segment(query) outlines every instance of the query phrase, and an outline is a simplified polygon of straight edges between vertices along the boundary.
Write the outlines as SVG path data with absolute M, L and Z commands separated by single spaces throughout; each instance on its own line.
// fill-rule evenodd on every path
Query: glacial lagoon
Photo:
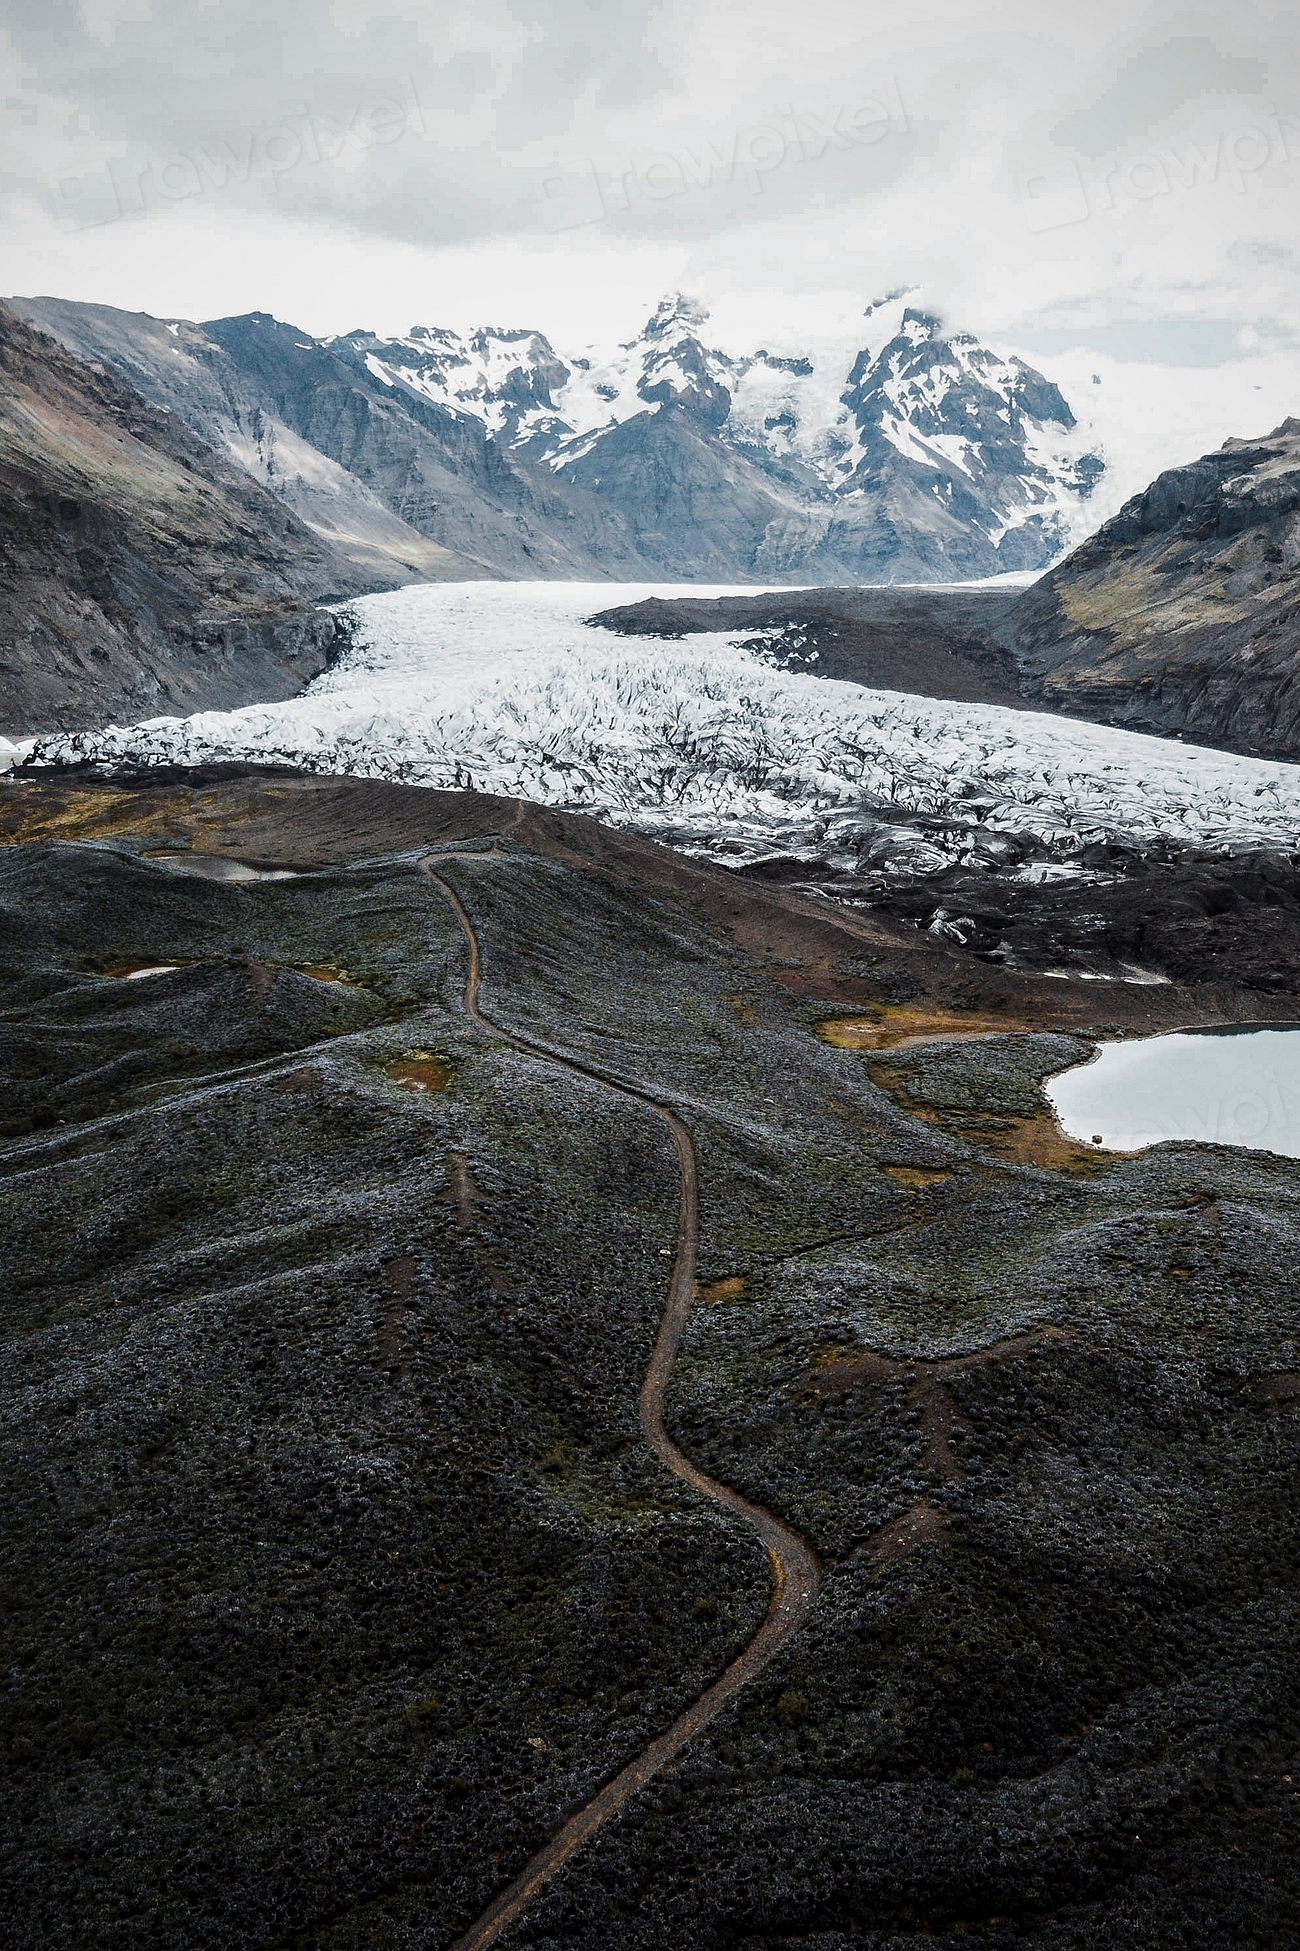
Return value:
M 1168 1140 L 1198 1140 L 1300 1157 L 1300 1024 L 1270 1024 L 1172 1033 L 1138 1041 L 1104 1044 L 1091 1061 L 1049 1080 L 1045 1091 L 1067 1135 L 1117 1151 L 1134 1151 Z

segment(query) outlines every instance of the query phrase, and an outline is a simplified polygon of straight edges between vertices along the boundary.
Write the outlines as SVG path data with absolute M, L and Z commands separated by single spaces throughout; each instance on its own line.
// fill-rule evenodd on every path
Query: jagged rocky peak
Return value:
M 719 352 L 707 349 L 698 335 L 709 319 L 705 307 L 679 293 L 666 296 L 646 325 L 639 344 L 634 341 L 628 350 L 641 352 L 641 372 L 635 388 L 640 399 L 653 406 L 674 406 L 693 413 L 711 426 L 724 426 L 731 412 L 732 394 L 725 380 L 732 375 L 733 363 Z
M 876 355 L 864 348 L 853 365 L 843 399 L 863 447 L 846 469 L 859 475 L 877 461 L 882 440 L 911 460 L 948 470 L 955 466 L 972 475 L 1002 471 L 1008 460 L 1023 465 L 1026 444 L 1050 429 L 1064 434 L 1074 430 L 1075 418 L 1058 387 L 1018 358 L 1000 356 L 967 332 L 948 333 L 937 315 L 908 306 L 896 332 Z
M 1091 491 L 1104 468 L 1097 454 L 1080 452 L 1075 419 L 1058 387 L 1022 360 L 993 350 L 970 333 L 950 331 L 937 314 L 907 301 L 914 293 L 896 293 L 868 308 L 866 316 L 885 328 L 884 342 L 865 347 L 854 360 L 842 398 L 844 444 L 829 473 L 834 493 L 847 497 L 905 491 L 915 504 L 917 496 L 941 506 L 970 532 L 984 536 L 1003 568 L 1021 570 L 1043 567 L 1068 541 L 1078 505 Z
M 466 334 L 436 325 L 414 325 L 403 339 L 385 339 L 360 330 L 335 343 L 347 346 L 383 384 L 409 388 L 444 408 L 482 421 L 489 432 L 517 444 L 536 435 L 540 423 L 550 426 L 555 417 L 555 394 L 566 385 L 571 373 L 542 332 L 525 328 L 479 327 Z

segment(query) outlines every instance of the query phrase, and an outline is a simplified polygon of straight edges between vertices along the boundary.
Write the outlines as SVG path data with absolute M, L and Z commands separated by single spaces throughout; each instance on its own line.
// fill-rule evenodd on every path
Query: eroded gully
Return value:
M 664 1122 L 675 1146 L 681 1185 L 677 1241 L 665 1306 L 639 1397 L 640 1426 L 655 1455 L 678 1477 L 749 1524 L 765 1544 L 774 1584 L 767 1612 L 757 1634 L 711 1686 L 560 1828 L 498 1895 L 450 1951 L 486 1951 L 571 1856 L 689 1743 L 756 1677 L 804 1620 L 816 1599 L 820 1581 L 819 1561 L 806 1541 L 771 1513 L 712 1478 L 679 1449 L 668 1434 L 664 1419 L 665 1397 L 693 1297 L 699 1233 L 696 1157 L 690 1130 L 674 1111 L 651 1094 L 565 1054 L 514 1035 L 488 1016 L 479 1005 L 481 954 L 473 924 L 457 893 L 425 857 L 419 867 L 450 904 L 465 937 L 469 960 L 463 994 L 466 1013 L 474 1023 L 522 1053 L 560 1065 L 650 1109 Z

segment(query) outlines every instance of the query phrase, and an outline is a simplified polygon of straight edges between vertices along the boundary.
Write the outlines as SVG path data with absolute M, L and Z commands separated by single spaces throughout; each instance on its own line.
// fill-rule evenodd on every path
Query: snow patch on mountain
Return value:
M 700 335 L 709 316 L 703 307 L 681 294 L 671 294 L 663 300 L 639 336 L 609 352 L 589 347 L 586 356 L 569 360 L 569 377 L 554 396 L 558 420 L 570 433 L 544 449 L 534 443 L 533 450 L 557 469 L 587 453 L 597 436 L 637 415 L 672 406 L 684 408 L 715 429 L 725 428 L 730 416 L 734 386 L 749 363 L 706 345 Z
M 680 292 L 666 296 L 637 337 L 615 348 L 560 356 L 541 332 L 484 328 L 465 335 L 434 327 L 417 327 L 403 340 L 381 341 L 357 332 L 340 341 L 385 386 L 405 387 L 453 413 L 476 417 L 493 436 L 558 471 L 586 457 L 606 433 L 637 416 L 675 408 L 796 486 L 812 504 L 858 499 L 878 489 L 900 464 L 946 506 L 955 504 L 995 546 L 1014 529 L 1035 521 L 1041 532 L 1036 560 L 1044 562 L 1088 526 L 1082 505 L 1103 469 L 1077 432 L 1074 414 L 1057 388 L 1017 357 L 999 354 L 965 333 L 951 333 L 912 302 L 918 294 L 901 288 L 867 305 L 852 349 L 833 342 L 807 352 L 735 351 L 710 343 L 708 311 Z
M 734 863 L 780 852 L 817 860 L 892 847 L 913 869 L 948 865 L 994 834 L 1026 835 L 1063 861 L 1097 840 L 1229 850 L 1295 846 L 1300 826 L 1300 768 L 1209 751 L 1047 715 L 876 691 L 769 667 L 760 650 L 715 633 L 678 643 L 621 636 L 583 621 L 609 597 L 604 584 L 482 584 L 410 587 L 356 603 L 360 627 L 348 658 L 290 702 L 46 738 L 36 748 L 37 763 L 184 764 L 241 760 L 503 794 L 585 812 L 705 856 Z M 628 600 L 679 593 L 669 585 L 627 586 Z M 691 596 L 731 593 L 689 585 Z
M 382 340 L 364 332 L 354 332 L 327 343 L 361 361 L 371 375 L 389 388 L 404 388 L 448 412 L 478 421 L 488 432 L 512 445 L 523 445 L 540 435 L 551 445 L 571 432 L 555 415 L 552 392 L 566 382 L 568 370 L 540 331 L 484 327 L 465 335 L 441 327 L 415 326 L 404 339 Z

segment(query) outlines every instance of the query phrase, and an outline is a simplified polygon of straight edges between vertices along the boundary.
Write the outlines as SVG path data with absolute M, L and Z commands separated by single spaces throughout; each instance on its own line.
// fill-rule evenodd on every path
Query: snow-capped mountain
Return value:
M 726 425 L 731 406 L 731 387 L 746 363 L 704 346 L 697 333 L 708 317 L 702 308 L 678 294 L 665 299 L 637 339 L 609 351 L 560 357 L 541 332 L 484 327 L 463 335 L 441 327 L 415 326 L 405 338 L 387 341 L 358 331 L 330 343 L 352 350 L 384 385 L 409 387 L 445 409 L 473 417 L 510 446 L 558 467 L 576 456 L 582 444 L 635 416 L 667 406 L 683 407 L 714 427 Z
M 183 415 L 312 519 L 315 501 L 325 507 L 335 545 L 343 526 L 339 476 L 322 487 L 303 463 L 304 442 L 414 531 L 482 573 L 853 583 L 953 579 L 1044 568 L 1089 526 L 1085 504 L 1102 464 L 1087 452 L 1061 392 L 1034 369 L 947 328 L 897 291 L 866 308 L 859 345 L 777 351 L 716 345 L 703 307 L 677 293 L 664 299 L 636 338 L 613 348 L 558 349 L 538 330 L 483 328 L 464 334 L 426 323 L 393 340 L 362 331 L 320 341 L 259 313 L 197 326 L 47 300 L 15 301 L 18 311 L 84 356 L 120 363 L 140 391 Z M 398 564 L 416 561 L 419 550 L 397 537 L 374 538 L 376 510 L 355 497 L 347 521 Z M 267 460 L 267 426 L 294 465 L 278 472 Z
M 875 357 L 864 351 L 854 364 L 843 399 L 853 437 L 837 468 L 840 493 L 871 495 L 893 473 L 930 474 L 929 490 L 986 532 L 1001 554 L 1005 537 L 1033 528 L 1035 535 L 1016 535 L 1017 556 L 1054 552 L 1070 532 L 1073 500 L 1087 498 L 1103 469 L 1096 455 L 1071 453 L 1066 440 L 1077 424 L 1058 388 L 1017 358 L 1004 358 L 965 333 L 946 335 L 938 319 L 908 308 L 896 333 Z M 1034 567 L 1033 560 L 1008 565 Z
M 539 431 L 552 431 L 561 439 L 570 431 L 557 414 L 551 393 L 566 384 L 571 374 L 541 332 L 483 327 L 465 336 L 447 328 L 418 325 L 403 339 L 385 340 L 359 330 L 329 342 L 335 348 L 351 352 L 386 388 L 406 387 L 446 410 L 473 418 L 512 447 L 528 443 Z
M 797 560 L 772 561 L 770 522 L 788 530 L 790 516 L 813 512 L 812 524 L 795 522 L 809 574 L 851 571 L 856 557 L 916 557 L 918 573 L 980 573 L 1043 567 L 1078 533 L 1080 507 L 1103 469 L 1097 456 L 1079 452 L 1074 415 L 1057 388 L 1017 357 L 1005 357 L 908 303 L 911 293 L 895 292 L 866 308 L 864 344 L 846 372 L 832 349 L 814 356 L 729 352 L 708 342 L 708 312 L 679 293 L 664 299 L 637 338 L 614 349 L 561 357 L 541 333 L 482 329 L 464 337 L 425 326 L 394 342 L 354 333 L 344 341 L 385 386 L 411 388 L 450 411 L 470 415 L 511 448 L 565 479 L 616 494 L 615 480 L 637 474 L 628 425 L 642 422 L 648 466 L 663 436 L 652 419 L 675 413 L 759 472 L 786 507 L 769 514 L 752 566 L 797 568 Z M 632 527 L 641 530 L 633 481 Z

